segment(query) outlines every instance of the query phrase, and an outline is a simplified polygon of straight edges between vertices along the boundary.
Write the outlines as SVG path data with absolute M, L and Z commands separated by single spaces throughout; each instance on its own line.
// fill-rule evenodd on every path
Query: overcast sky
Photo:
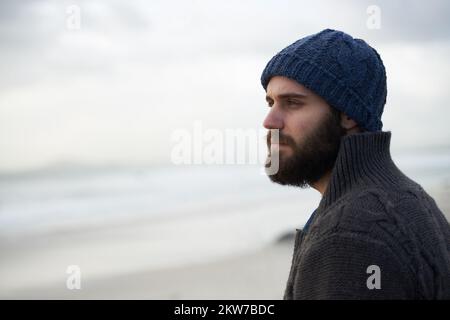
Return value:
M 433 147 L 448 147 L 450 139 L 448 80 L 450 76 L 450 1 L 198 1 L 29 1 L 1 0 L 0 9 L 0 171 L 23 170 L 63 163 L 100 164 L 140 164 L 169 163 L 172 131 L 179 129 L 192 130 L 194 121 L 201 120 L 204 127 L 218 129 L 235 128 L 260 129 L 267 109 L 259 79 L 264 66 L 273 55 L 297 39 L 327 28 L 339 29 L 364 40 L 377 49 L 386 65 L 388 85 L 388 97 L 383 118 L 384 130 L 392 130 L 394 151 L 411 150 Z M 367 8 L 375 3 L 380 9 L 381 29 L 369 29 Z M 80 28 L 70 28 L 74 13 L 67 9 L 76 4 L 80 10 Z

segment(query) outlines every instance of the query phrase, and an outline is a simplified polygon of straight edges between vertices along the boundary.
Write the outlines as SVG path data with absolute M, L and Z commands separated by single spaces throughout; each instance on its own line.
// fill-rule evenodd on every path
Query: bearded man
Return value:
M 432 198 L 415 182 L 402 173 L 392 160 L 390 153 L 391 132 L 383 132 L 381 117 L 385 106 L 387 93 L 385 68 L 379 54 L 363 40 L 354 38 L 344 32 L 328 29 L 296 41 L 278 53 L 269 61 L 260 78 L 270 110 L 263 124 L 269 130 L 268 141 L 269 154 L 267 168 L 276 160 L 279 168 L 268 176 L 275 183 L 301 187 L 310 186 L 322 194 L 321 201 L 302 230 L 297 229 L 291 267 L 283 299 L 450 299 L 450 228 L 448 222 Z

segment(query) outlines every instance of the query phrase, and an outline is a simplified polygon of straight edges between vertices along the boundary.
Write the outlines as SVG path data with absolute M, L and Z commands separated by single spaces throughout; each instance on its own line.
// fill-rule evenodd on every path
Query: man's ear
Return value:
M 353 130 L 358 128 L 358 124 L 352 119 L 342 112 L 341 113 L 341 126 L 348 131 L 353 131 Z

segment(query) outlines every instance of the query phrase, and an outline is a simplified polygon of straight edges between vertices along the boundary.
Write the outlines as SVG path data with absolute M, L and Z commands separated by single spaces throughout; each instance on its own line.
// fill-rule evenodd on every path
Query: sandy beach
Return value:
M 293 238 L 289 236 L 287 240 L 279 241 L 259 249 L 222 258 L 209 262 L 192 264 L 187 266 L 167 268 L 155 270 L 131 272 L 105 277 L 88 277 L 82 278 L 82 287 L 78 290 L 68 290 L 63 280 L 47 285 L 26 288 L 2 293 L 2 299 L 264 299 L 282 299 L 289 271 L 293 249 Z M 440 203 L 446 203 L 446 216 L 449 220 L 448 202 L 442 202 L 442 198 L 438 198 Z
M 23 291 L 18 290 L 3 297 L 9 299 L 19 298 L 24 299 L 282 299 L 284 289 L 289 271 L 293 246 L 292 241 L 284 241 L 247 254 L 221 259 L 210 263 L 193 265 L 188 267 L 180 267 L 154 271 L 140 272 L 104 278 L 83 279 L 81 290 L 69 290 L 59 283 L 54 285 L 36 288 L 29 288 Z

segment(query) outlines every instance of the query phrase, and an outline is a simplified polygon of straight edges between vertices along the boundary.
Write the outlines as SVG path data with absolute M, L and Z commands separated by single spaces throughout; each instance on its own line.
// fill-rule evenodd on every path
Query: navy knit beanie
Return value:
M 303 85 L 325 99 L 327 103 L 343 112 L 358 123 L 358 125 L 368 131 L 380 131 L 382 127 L 381 117 L 386 101 L 387 94 L 385 69 L 379 54 L 362 39 L 355 39 L 343 32 L 329 29 L 303 38 L 288 46 L 273 57 L 269 62 L 262 73 L 261 82 L 265 90 L 272 76 L 284 76 L 292 79 Z

